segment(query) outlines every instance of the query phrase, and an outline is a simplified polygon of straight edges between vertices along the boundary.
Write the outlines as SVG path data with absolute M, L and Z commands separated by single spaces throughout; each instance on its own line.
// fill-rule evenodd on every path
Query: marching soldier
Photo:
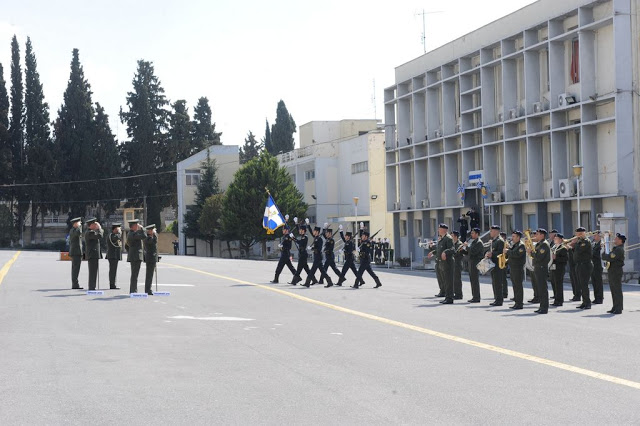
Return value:
M 510 248 L 505 248 L 505 256 L 508 262 L 510 268 L 512 285 L 514 293 L 514 305 L 510 306 L 511 309 L 518 310 L 523 309 L 523 291 L 524 269 L 526 261 L 526 251 L 524 246 L 521 242 L 521 240 L 523 233 L 517 230 L 512 232 L 512 243 Z
M 502 276 L 502 288 L 503 300 L 508 298 L 508 291 L 507 270 L 509 267 L 508 263 L 507 265 L 503 271 Z M 506 232 L 502 231 L 501 233 L 500 231 L 500 236 L 504 242 L 504 245 L 506 249 L 508 245 L 507 240 L 507 236 Z
M 460 240 L 460 233 L 454 230 L 452 233 L 452 237 L 454 244 L 454 269 L 453 284 L 454 300 L 463 300 L 462 281 L 461 275 L 463 267 L 462 263 L 464 256 L 462 249 L 463 244 Z
M 534 272 L 536 279 L 535 279 L 538 290 L 538 295 L 540 303 L 540 308 L 534 312 L 540 314 L 548 314 L 549 298 L 547 280 L 549 264 L 551 258 L 550 247 L 546 240 L 547 232 L 545 229 L 538 229 L 534 237 L 537 243 L 533 251 L 527 248 L 527 253 L 532 254 Z
M 96 281 L 98 273 L 99 261 L 102 257 L 102 252 L 101 250 L 100 241 L 103 236 L 103 229 L 94 217 L 86 221 L 86 224 L 88 228 L 85 234 L 85 239 L 87 247 L 86 257 L 88 260 L 88 268 L 89 272 L 88 283 L 89 290 L 96 290 Z
M 445 298 L 440 304 L 453 304 L 454 299 L 453 282 L 454 254 L 454 245 L 452 237 L 448 233 L 448 225 L 441 223 L 439 226 L 439 239 L 434 251 L 433 249 L 428 256 L 430 258 L 436 253 L 438 259 L 437 263 L 437 267 L 440 272 L 443 287 L 441 290 Z
M 323 266 L 322 259 L 323 240 L 321 235 L 322 233 L 320 227 L 316 226 L 313 230 L 312 233 L 314 240 L 312 244 L 313 258 L 313 264 L 311 269 L 307 276 L 305 283 L 302 285 L 308 288 L 311 284 L 311 280 L 317 270 L 321 271 L 320 272 L 320 280 L 326 279 L 327 283 L 324 288 L 328 288 L 333 286 L 332 280 L 326 273 Z
M 591 279 L 594 291 L 594 297 L 593 304 L 603 304 L 603 284 L 602 277 L 603 271 L 601 253 L 602 248 L 603 250 L 600 231 L 597 231 L 594 235 L 592 258 L 593 268 Z
M 290 229 L 289 225 L 285 224 L 283 228 L 283 235 L 280 242 L 279 246 L 280 250 L 280 257 L 275 273 L 274 279 L 269 282 L 276 284 L 279 282 L 279 276 L 286 265 L 293 275 L 296 275 L 296 270 L 293 266 L 291 261 L 291 257 L 292 239 L 290 233 Z
M 145 232 L 144 231 L 139 224 L 139 220 L 136 219 L 128 222 L 130 229 L 127 235 L 127 262 L 131 263 L 130 293 L 138 293 L 137 284 L 140 267 L 144 258 L 142 241 L 146 238 Z
M 116 284 L 117 269 L 120 260 L 122 260 L 122 242 L 121 223 L 114 223 L 112 226 L 112 231 L 107 238 L 107 248 L 106 259 L 108 259 L 109 265 L 109 279 L 110 289 L 119 289 Z
M 484 256 L 484 246 L 482 242 L 479 238 L 481 232 L 479 228 L 472 229 L 470 234 L 471 240 L 465 243 L 464 253 L 469 255 L 469 272 L 472 295 L 472 299 L 468 300 L 469 303 L 479 303 L 481 300 L 479 278 L 479 272 L 476 265 L 481 261 Z
M 152 288 L 153 279 L 159 259 L 157 248 L 157 233 L 155 224 L 145 226 L 146 234 L 144 241 L 144 260 L 146 265 L 145 288 L 145 292 L 149 295 L 153 295 Z
M 380 288 L 382 285 L 378 277 L 373 271 L 371 267 L 371 261 L 373 257 L 373 248 L 372 243 L 369 239 L 370 233 L 361 229 L 361 246 L 359 247 L 360 253 L 360 266 L 357 273 L 356 280 L 352 288 L 358 289 L 360 285 L 359 283 L 363 283 L 363 275 L 366 270 L 374 280 L 376 284 L 373 288 Z
M 328 223 L 324 223 L 324 229 L 323 236 L 325 240 L 324 243 L 324 248 L 325 262 L 323 267 L 327 276 L 330 267 L 339 277 L 340 275 L 340 271 L 337 267 L 335 263 L 335 255 L 334 253 L 335 241 L 333 238 L 333 231 L 328 227 Z M 323 284 L 322 277 L 319 283 Z
M 582 294 L 582 304 L 576 308 L 580 309 L 591 309 L 591 303 L 589 286 L 588 286 L 593 268 L 592 259 L 592 246 L 590 240 L 587 239 L 585 234 L 586 232 L 585 228 L 580 227 L 576 229 L 576 234 L 577 240 L 571 242 L 570 244 L 574 250 L 575 273 L 577 278 L 578 284 Z
M 612 296 L 613 308 L 607 312 L 613 314 L 621 314 L 623 310 L 623 303 L 622 280 L 624 261 L 625 257 L 624 246 L 626 242 L 626 236 L 622 234 L 618 233 L 614 241 L 614 246 L 609 254 L 604 253 L 603 259 L 609 263 L 608 274 L 609 284 Z
M 564 235 L 557 232 L 554 238 L 554 246 L 551 248 L 553 263 L 551 267 L 550 275 L 553 277 L 552 282 L 552 286 L 555 297 L 553 305 L 558 307 L 563 306 L 564 300 L 564 290 L 563 286 L 565 273 L 569 255 L 565 246 L 563 245 Z
M 504 241 L 500 236 L 500 226 L 496 225 L 491 226 L 490 234 L 492 239 L 491 248 L 486 254 L 485 257 L 491 259 L 495 265 L 491 272 L 492 283 L 494 296 L 495 301 L 489 305 L 493 306 L 503 306 L 503 275 L 505 271 L 498 267 L 498 256 L 503 254 L 504 248 Z
M 299 235 L 298 237 L 293 236 L 294 241 L 298 250 L 298 260 L 296 272 L 290 284 L 295 285 L 299 282 L 302 281 L 301 274 L 303 270 L 309 275 L 308 258 L 307 246 L 308 242 L 308 238 L 306 234 L 309 223 L 309 219 L 305 219 L 305 223 L 301 227 L 298 223 L 298 218 L 294 217 L 294 222 L 296 226 L 293 233 L 297 230 Z M 312 278 L 312 284 L 318 283 L 313 275 Z
M 81 217 L 71 219 L 70 223 L 72 226 L 69 232 L 69 255 L 72 261 L 72 289 L 83 289 L 79 284 L 78 278 L 83 255 L 82 242 L 82 236 Z
M 341 238 L 344 244 L 343 248 L 345 259 L 345 261 L 336 286 L 341 286 L 346 280 L 345 276 L 349 269 L 353 272 L 356 277 L 358 276 L 358 272 L 355 265 L 354 258 L 354 253 L 356 250 L 354 242 L 352 239 L 352 233 L 350 232 L 343 233 L 343 228 L 340 224 L 339 229 Z M 359 281 L 358 284 L 360 285 L 364 284 L 364 281 Z

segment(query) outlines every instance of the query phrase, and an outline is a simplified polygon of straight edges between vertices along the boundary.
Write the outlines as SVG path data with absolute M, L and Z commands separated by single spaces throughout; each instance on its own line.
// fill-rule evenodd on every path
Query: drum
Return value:
M 493 262 L 488 258 L 484 258 L 476 266 L 480 274 L 485 275 L 491 271 L 495 266 L 494 262 Z

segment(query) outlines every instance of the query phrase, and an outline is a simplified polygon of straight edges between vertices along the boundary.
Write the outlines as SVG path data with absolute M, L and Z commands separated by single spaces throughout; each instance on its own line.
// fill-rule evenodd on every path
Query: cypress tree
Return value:
M 96 102 L 95 107 L 94 133 L 93 144 L 93 155 L 96 160 L 94 174 L 99 178 L 106 178 L 118 176 L 121 171 L 121 166 L 119 152 L 117 142 L 111 130 L 109 123 L 109 118 L 100 104 Z M 123 184 L 119 180 L 101 181 L 100 188 L 101 199 L 110 200 L 101 203 L 101 207 L 104 209 L 107 216 L 113 213 L 118 207 L 120 203 L 118 199 L 121 195 L 123 191 Z
M 215 132 L 215 124 L 212 120 L 212 111 L 207 97 L 200 97 L 194 110 L 193 137 L 194 143 L 194 147 L 190 155 L 192 155 L 212 145 L 221 145 L 221 138 L 222 132 Z
M 294 149 L 294 141 L 293 134 L 296 133 L 296 124 L 292 116 L 288 111 L 286 106 L 283 100 L 280 100 L 277 106 L 276 119 L 274 124 L 271 129 L 271 142 L 272 150 L 269 152 L 273 155 L 277 155 L 281 152 L 287 152 Z
M 185 100 L 178 100 L 172 106 L 173 110 L 169 119 L 170 126 L 169 133 L 167 160 L 174 164 L 183 160 L 191 156 L 194 152 L 194 145 L 192 139 L 192 131 L 194 124 L 191 122 Z
M 271 131 L 270 126 L 268 120 L 265 120 L 266 123 L 265 134 L 262 140 L 262 145 L 263 143 L 264 149 L 268 151 L 266 152 L 272 153 L 273 151 L 272 141 L 271 136 Z
M 203 207 L 208 198 L 220 192 L 219 183 L 217 176 L 217 169 L 215 160 L 211 159 L 209 151 L 207 151 L 207 157 L 201 168 L 200 180 L 197 187 L 195 197 L 195 201 L 194 205 L 188 207 L 184 217 L 184 222 L 183 231 L 188 238 L 192 238 L 205 239 L 206 233 L 201 232 L 199 222 Z
M 6 87 L 6 82 L 4 78 L 4 70 L 2 64 L 0 64 L 0 184 L 7 184 L 11 182 L 12 160 L 11 142 L 9 132 L 9 102 L 8 93 Z M 0 192 L 0 199 L 9 199 L 9 194 L 5 192 Z
M 258 142 L 252 132 L 250 131 L 245 139 L 243 147 L 240 148 L 239 157 L 240 155 L 240 164 L 244 164 L 251 160 L 259 155 L 262 149 L 262 144 Z
M 24 178 L 23 173 L 24 147 L 24 90 L 22 72 L 20 61 L 20 50 L 16 35 L 14 35 L 11 44 L 11 114 L 9 126 L 9 132 L 12 155 L 12 171 L 11 180 L 15 183 L 22 183 Z M 18 231 L 22 244 L 22 233 L 26 211 L 24 202 L 17 202 L 18 209 L 17 216 Z M 25 196 L 24 191 L 15 189 L 11 193 L 13 210 L 13 204 L 16 200 L 21 201 Z

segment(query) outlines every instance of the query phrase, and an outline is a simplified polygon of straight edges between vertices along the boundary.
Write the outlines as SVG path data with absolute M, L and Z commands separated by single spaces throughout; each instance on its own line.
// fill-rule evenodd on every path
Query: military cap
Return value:
M 516 230 L 512 232 L 512 235 L 516 235 L 520 237 L 524 236 L 523 235 L 523 233 L 521 231 L 517 230 Z
M 352 236 L 352 232 L 349 231 L 345 233 L 345 236 L 351 237 Z
M 87 224 L 91 224 L 97 221 L 97 219 L 95 218 L 89 218 L 91 219 L 87 219 L 85 223 Z
M 369 237 L 370 235 L 371 234 L 367 231 L 363 231 L 362 235 L 365 236 Z
M 536 232 L 537 233 L 541 233 L 546 235 L 548 234 L 547 230 L 543 228 L 539 228 Z
M 453 232 L 452 230 L 452 234 L 456 236 L 459 236 L 460 235 L 459 231 L 454 230 Z
M 440 223 L 439 226 L 439 228 L 448 230 L 449 229 L 448 225 L 444 223 Z
M 597 230 L 593 231 L 594 236 L 595 234 L 600 235 L 601 233 L 601 231 L 600 230 Z
M 139 219 L 135 219 L 133 220 L 129 220 L 128 223 L 130 225 L 139 224 Z
M 558 230 L 554 228 L 552 231 L 549 232 L 552 233 L 558 234 L 559 232 Z
M 74 218 L 70 220 L 70 224 L 71 222 L 72 224 L 77 222 L 81 222 L 82 218 L 80 217 L 76 217 L 78 218 Z
M 119 227 L 123 226 L 122 225 L 121 223 L 114 223 L 111 225 L 112 229 Z
M 556 238 L 564 239 L 564 235 L 561 233 L 556 233 L 556 237 L 555 235 Z
M 480 228 L 476 228 L 478 227 L 474 228 L 470 231 L 476 232 L 474 233 L 480 234 L 481 232 Z
M 330 228 L 328 228 L 324 231 L 328 233 L 333 233 L 333 230 Z
M 620 233 L 617 233 L 616 236 L 618 238 L 624 243 L 622 244 L 626 243 L 626 239 L 627 239 L 625 235 Z
M 574 231 L 577 232 L 586 232 L 586 229 L 583 227 L 579 227 Z
M 501 230 L 501 227 L 498 225 L 494 225 L 490 227 L 492 228 L 490 229 L 495 230 Z
M 156 228 L 156 225 L 154 224 L 152 224 L 145 227 L 146 230 L 151 230 Z
M 503 231 L 501 233 L 500 231 L 500 236 L 505 237 L 507 236 L 507 233 Z

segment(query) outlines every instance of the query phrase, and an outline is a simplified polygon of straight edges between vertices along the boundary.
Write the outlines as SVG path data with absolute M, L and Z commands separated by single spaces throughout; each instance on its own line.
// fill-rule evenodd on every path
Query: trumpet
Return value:
M 422 241 L 419 239 L 418 240 L 418 244 L 420 248 L 429 248 L 433 247 L 436 243 L 434 240 L 430 240 L 424 239 L 426 240 Z
M 466 242 L 465 242 L 457 249 L 456 253 L 458 253 L 462 251 L 468 247 L 468 243 Z
M 573 243 L 573 242 L 579 238 L 578 236 L 574 236 L 574 237 L 568 239 L 564 239 L 562 245 L 563 247 L 568 248 L 570 248 L 568 246 Z M 595 232 L 586 232 L 585 234 L 585 238 L 592 236 L 597 233 Z

